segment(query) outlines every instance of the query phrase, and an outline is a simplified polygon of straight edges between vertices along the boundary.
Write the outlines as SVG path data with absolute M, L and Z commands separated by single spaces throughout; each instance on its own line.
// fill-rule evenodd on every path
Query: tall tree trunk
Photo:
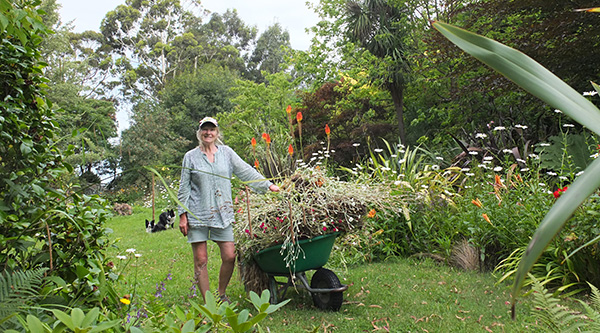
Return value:
M 403 110 L 403 93 L 404 87 L 392 83 L 387 85 L 387 88 L 391 95 L 396 111 L 396 117 L 397 117 L 400 140 L 403 145 L 406 145 L 405 127 L 404 123 Z

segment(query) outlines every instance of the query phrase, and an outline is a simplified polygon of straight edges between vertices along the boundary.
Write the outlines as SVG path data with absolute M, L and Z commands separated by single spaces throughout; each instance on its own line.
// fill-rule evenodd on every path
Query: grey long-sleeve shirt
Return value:
M 179 201 L 186 206 L 187 210 L 180 206 L 178 210 L 179 216 L 189 210 L 192 214 L 187 215 L 190 228 L 205 226 L 220 228 L 227 228 L 234 220 L 234 212 L 232 198 L 231 181 L 232 173 L 243 181 L 251 181 L 248 185 L 258 192 L 266 192 L 272 183 L 266 179 L 252 167 L 242 160 L 230 147 L 218 144 L 213 163 L 209 162 L 205 153 L 198 147 L 187 152 L 184 157 L 182 165 L 180 188 L 178 194 Z

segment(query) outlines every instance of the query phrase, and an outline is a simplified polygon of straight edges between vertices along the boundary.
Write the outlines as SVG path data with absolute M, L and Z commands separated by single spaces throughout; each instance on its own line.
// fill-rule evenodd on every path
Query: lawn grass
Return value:
M 522 298 L 517 307 L 517 317 L 516 321 L 510 320 L 509 286 L 503 285 L 495 286 L 496 278 L 488 273 L 464 272 L 430 260 L 399 258 L 393 258 L 384 262 L 372 263 L 344 269 L 327 265 L 349 288 L 344 294 L 344 304 L 339 312 L 324 312 L 314 308 L 310 295 L 302 289 L 288 291 L 290 303 L 264 320 L 261 326 L 271 332 L 367 332 L 371 331 L 412 332 L 501 332 L 545 331 L 534 325 L 530 314 L 531 304 L 529 298 Z M 110 249 L 109 255 L 128 254 L 125 249 L 134 248 L 141 257 L 133 259 L 124 271 L 125 279 L 117 285 L 118 293 L 133 294 L 132 301 L 143 303 L 154 297 L 158 286 L 165 282 L 162 300 L 168 305 L 178 304 L 185 305 L 191 292 L 193 272 L 191 247 L 177 229 L 151 234 L 145 233 L 144 220 L 152 215 L 150 209 L 134 208 L 134 215 L 116 217 L 110 220 L 107 226 L 115 232 L 110 236 L 117 240 L 115 247 Z M 243 285 L 238 276 L 237 268 L 228 290 L 229 298 L 240 303 L 240 308 L 250 308 Z M 216 288 L 218 270 L 220 263 L 217 245 L 209 243 L 209 271 L 212 291 Z M 119 270 L 129 261 L 114 259 Z M 314 271 L 307 271 L 309 279 Z M 172 280 L 165 280 L 170 272 Z

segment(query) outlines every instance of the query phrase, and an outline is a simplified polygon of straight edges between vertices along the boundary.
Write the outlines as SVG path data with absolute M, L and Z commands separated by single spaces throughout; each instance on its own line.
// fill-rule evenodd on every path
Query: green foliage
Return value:
M 576 175 L 584 170 L 593 160 L 592 155 L 597 151 L 597 143 L 592 144 L 596 137 L 587 132 L 580 134 L 574 134 L 564 133 L 559 136 L 552 136 L 548 138 L 548 143 L 541 146 L 536 147 L 536 151 L 540 156 L 540 167 L 554 172 L 561 176 L 566 177 L 569 179 L 574 179 Z
M 560 305 L 560 300 L 552 296 L 543 286 L 539 281 L 534 280 L 533 287 L 533 306 L 537 309 L 533 313 L 533 315 L 540 324 L 546 329 L 553 332 L 578 332 L 586 328 L 586 324 L 585 317 L 577 312 Z M 598 314 L 597 311 L 591 311 L 592 314 L 595 313 L 597 318 Z
M 64 161 L 63 155 L 56 145 L 57 125 L 51 103 L 45 99 L 45 79 L 42 75 L 43 64 L 40 60 L 39 45 L 42 39 L 48 32 L 33 9 L 39 2 L 20 1 L 14 4 L 8 4 L 3 1 L 2 22 L 8 27 L 0 33 L 0 66 L 1 70 L 0 107 L 0 191 L 0 259 L 4 271 L 26 271 L 45 267 L 57 288 L 47 287 L 49 291 L 58 291 L 70 301 L 75 302 L 101 296 L 103 258 L 101 251 L 109 245 L 103 225 L 107 215 L 102 200 L 96 196 L 80 195 L 78 186 L 66 184 L 65 178 L 72 177 L 72 167 Z
M 9 273 L 5 271 L 0 274 L 0 327 L 2 327 L 2 323 L 6 321 L 13 314 L 22 311 L 22 307 L 27 304 L 38 295 L 38 291 L 41 285 L 44 274 L 47 270 L 46 268 L 39 268 L 34 270 L 28 271 Z

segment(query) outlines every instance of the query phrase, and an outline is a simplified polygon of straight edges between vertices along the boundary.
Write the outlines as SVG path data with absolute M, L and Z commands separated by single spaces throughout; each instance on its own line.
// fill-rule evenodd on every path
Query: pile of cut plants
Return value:
M 401 214 L 406 198 L 399 195 L 391 195 L 390 185 L 380 184 L 370 184 L 347 182 L 328 176 L 320 168 L 301 168 L 282 182 L 279 193 L 268 195 L 256 194 L 248 191 L 240 196 L 236 209 L 236 222 L 233 227 L 236 235 L 240 274 L 247 290 L 258 292 L 268 288 L 268 276 L 257 266 L 254 256 L 260 251 L 273 246 L 281 246 L 280 252 L 290 273 L 294 273 L 296 260 L 304 254 L 298 241 L 332 233 L 338 233 L 342 236 L 358 233 L 365 227 L 366 217 L 376 214 Z

